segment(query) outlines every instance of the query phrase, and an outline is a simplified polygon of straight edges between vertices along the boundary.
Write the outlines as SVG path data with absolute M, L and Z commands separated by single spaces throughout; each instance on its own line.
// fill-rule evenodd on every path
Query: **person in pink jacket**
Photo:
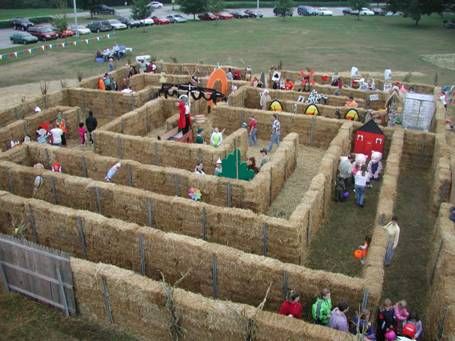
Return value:
M 400 300 L 402 301 L 397 302 L 394 307 L 394 312 L 395 320 L 397 325 L 397 329 L 398 333 L 400 333 L 403 326 L 406 322 L 409 316 L 409 313 L 407 309 L 407 302 L 404 300 Z

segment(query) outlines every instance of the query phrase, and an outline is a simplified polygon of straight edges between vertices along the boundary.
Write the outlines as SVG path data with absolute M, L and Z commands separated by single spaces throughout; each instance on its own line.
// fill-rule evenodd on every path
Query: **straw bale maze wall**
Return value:
M 451 205 L 448 203 L 442 203 L 440 207 L 439 214 L 435 227 L 432 239 L 431 251 L 431 255 L 428 268 L 428 278 L 430 287 L 429 294 L 431 298 L 426 315 L 427 319 L 426 323 L 427 329 L 425 332 L 428 339 L 434 340 L 449 341 L 455 339 L 455 238 L 454 223 L 449 218 Z
M 321 287 L 330 287 L 334 298 L 346 299 L 351 306 L 356 306 L 361 301 L 364 282 L 361 278 L 355 281 L 349 276 L 308 269 L 301 266 L 284 263 L 274 259 L 250 254 L 232 248 L 177 234 L 167 233 L 148 227 L 108 218 L 94 213 L 53 205 L 40 200 L 23 198 L 4 192 L 0 192 L 0 217 L 2 232 L 11 234 L 14 225 L 20 222 L 28 222 L 27 237 L 47 246 L 63 250 L 78 257 L 83 257 L 95 262 L 103 262 L 130 269 L 154 279 L 159 279 L 162 271 L 168 281 L 173 282 L 190 269 L 189 275 L 179 284 L 181 288 L 211 297 L 254 305 L 258 304 L 264 296 L 268 286 L 272 283 L 267 308 L 273 311 L 277 310 L 288 288 L 296 288 L 302 295 L 302 302 L 311 302 Z M 216 266 L 216 278 L 211 270 Z
M 107 288 L 112 315 L 112 323 L 128 331 L 137 337 L 144 340 L 156 339 L 163 340 L 171 340 L 170 333 L 170 313 L 166 306 L 166 302 L 172 302 L 175 308 L 175 313 L 180 319 L 179 324 L 183 331 L 183 338 L 191 340 L 241 340 L 247 338 L 249 333 L 246 326 L 253 321 L 255 325 L 254 332 L 255 340 L 298 340 L 331 341 L 354 340 L 353 336 L 327 328 L 319 326 L 265 311 L 258 311 L 253 307 L 236 303 L 217 301 L 177 288 L 173 291 L 171 299 L 164 291 L 163 284 L 123 269 L 104 264 L 96 264 L 75 258 L 71 258 L 71 263 L 75 285 L 77 302 L 81 315 L 90 319 L 94 319 L 99 323 L 111 325 L 109 316 L 105 308 L 105 300 L 103 293 Z
M 67 137 L 70 138 L 76 138 L 79 136 L 77 131 L 78 125 L 82 117 L 82 113 L 78 107 L 55 106 L 32 115 L 28 115 L 22 119 L 17 120 L 1 128 L 0 129 L 0 145 L 4 151 L 11 140 L 18 140 L 22 141 L 25 135 L 27 135 L 33 139 L 35 138 L 37 128 L 39 124 L 45 121 L 51 121 L 56 119 L 58 113 L 61 112 L 64 119 L 65 119 L 68 130 Z

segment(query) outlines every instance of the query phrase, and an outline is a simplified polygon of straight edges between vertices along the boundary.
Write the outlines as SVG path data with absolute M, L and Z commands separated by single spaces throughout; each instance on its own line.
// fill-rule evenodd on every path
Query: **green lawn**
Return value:
M 23 57 L 0 65 L 0 72 L 5 76 L 0 79 L 0 86 L 5 86 L 43 80 L 67 78 L 75 78 L 77 71 L 81 71 L 86 75 L 102 71 L 106 67 L 95 64 L 94 57 L 96 50 L 106 48 L 117 42 L 133 48 L 135 55 L 146 53 L 169 62 L 173 57 L 180 62 L 193 62 L 216 63 L 239 65 L 250 64 L 256 72 L 267 71 L 271 66 L 282 61 L 285 69 L 297 70 L 306 67 L 313 67 L 317 70 L 338 71 L 348 71 L 354 64 L 362 70 L 383 72 L 385 68 L 390 67 L 395 71 L 414 72 L 411 81 L 432 83 L 437 72 L 441 83 L 453 82 L 455 78 L 455 42 L 453 30 L 442 29 L 440 16 L 424 17 L 420 26 L 415 28 L 411 20 L 399 17 L 375 17 L 363 18 L 359 21 L 352 17 L 312 17 L 274 18 L 259 20 L 234 20 L 222 22 L 193 22 L 117 32 L 113 39 L 66 49 L 57 49 L 47 52 L 45 56 Z M 432 63 L 438 54 L 453 54 L 437 66 Z M 30 69 L 34 72 L 21 72 Z M 12 50 L 0 50 L 4 53 Z
M 4 294 L 0 292 L 0 314 L 1 318 L 0 327 L 0 340 L 90 340 L 109 341 L 113 340 L 118 341 L 132 341 L 136 339 L 126 334 L 121 333 L 101 327 L 97 324 L 76 317 L 66 318 L 62 312 L 17 294 Z
M 17 17 L 24 17 L 29 18 L 33 17 L 48 16 L 58 15 L 62 14 L 62 10 L 55 8 L 40 8 L 36 9 L 0 9 L 0 20 L 6 20 Z M 63 10 L 67 13 L 72 13 L 74 9 L 70 8 Z M 77 10 L 80 11 L 82 10 Z

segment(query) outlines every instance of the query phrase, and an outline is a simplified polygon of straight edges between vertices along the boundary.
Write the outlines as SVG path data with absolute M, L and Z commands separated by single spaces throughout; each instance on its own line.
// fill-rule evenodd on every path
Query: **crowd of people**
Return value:
M 350 314 L 350 308 L 347 302 L 342 299 L 335 305 L 332 304 L 331 292 L 328 288 L 324 288 L 315 299 L 309 310 L 311 310 L 311 319 L 314 324 L 325 326 L 337 330 L 351 333 L 355 335 L 362 335 L 364 341 L 391 341 L 422 340 L 423 334 L 423 326 L 417 314 L 409 312 L 406 301 L 401 300 L 394 304 L 390 299 L 386 298 L 383 304 L 379 309 L 376 317 L 372 316 L 371 312 L 367 309 L 361 309 Z M 298 292 L 294 290 L 290 290 L 286 298 L 279 307 L 278 313 L 290 317 L 298 319 L 302 318 L 304 308 Z

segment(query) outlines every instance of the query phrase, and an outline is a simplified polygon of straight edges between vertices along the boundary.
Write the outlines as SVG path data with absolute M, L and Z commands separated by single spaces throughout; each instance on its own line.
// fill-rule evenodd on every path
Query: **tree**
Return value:
M 152 14 L 152 10 L 151 6 L 148 6 L 149 2 L 150 1 L 144 0 L 133 0 L 131 12 L 132 12 L 132 17 L 137 20 L 143 19 L 148 17 Z
M 213 12 L 218 12 L 224 9 L 225 5 L 223 0 L 208 0 L 207 3 L 207 10 Z
M 447 1 L 439 0 L 388 0 L 388 6 L 390 10 L 395 12 L 399 11 L 403 12 L 404 16 L 412 18 L 417 26 L 421 19 L 422 15 L 430 15 L 433 13 L 441 13 L 444 8 L 444 3 L 447 3 Z
M 186 14 L 193 14 L 193 18 L 195 19 L 195 15 L 202 12 L 206 11 L 208 7 L 208 0 L 178 0 L 178 4 L 180 5 L 180 10 Z
M 293 1 L 291 0 L 278 0 L 278 1 L 275 7 L 275 12 L 276 10 L 277 15 L 281 15 L 281 16 L 285 17 L 287 13 L 291 12 L 293 8 Z
M 369 1 L 367 0 L 350 0 L 349 2 L 352 9 L 356 11 L 357 11 L 357 19 L 360 20 L 360 12 L 363 7 L 367 7 L 369 5 Z

